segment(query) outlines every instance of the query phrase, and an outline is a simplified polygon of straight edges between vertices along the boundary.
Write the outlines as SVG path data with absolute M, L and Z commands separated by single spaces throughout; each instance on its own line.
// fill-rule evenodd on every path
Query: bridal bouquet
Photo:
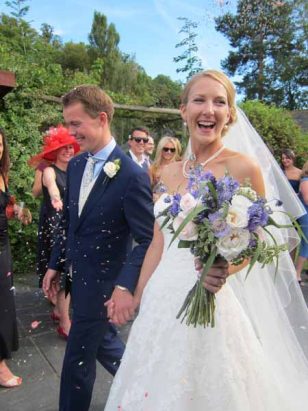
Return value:
M 167 224 L 173 235 L 170 245 L 177 238 L 179 239 L 178 248 L 190 248 L 192 254 L 202 262 L 203 269 L 193 288 L 189 292 L 183 304 L 178 313 L 177 318 L 186 319 L 186 324 L 195 326 L 199 325 L 215 327 L 215 295 L 204 288 L 202 284 L 209 270 L 217 258 L 223 258 L 233 265 L 240 265 L 246 260 L 250 261 L 247 276 L 256 262 L 266 265 L 275 262 L 277 271 L 279 254 L 287 249 L 287 244 L 278 244 L 268 227 L 273 226 L 280 228 L 293 226 L 281 226 L 272 219 L 273 210 L 270 205 L 265 199 L 258 196 L 248 183 L 241 185 L 227 173 L 223 178 L 216 179 L 212 173 L 204 170 L 199 166 L 191 171 L 188 182 L 188 190 L 186 194 L 182 195 L 178 193 L 171 195 L 165 193 L 160 197 L 163 204 L 162 210 L 158 216 L 165 216 L 161 228 Z M 279 206 L 282 203 L 278 200 L 274 202 Z

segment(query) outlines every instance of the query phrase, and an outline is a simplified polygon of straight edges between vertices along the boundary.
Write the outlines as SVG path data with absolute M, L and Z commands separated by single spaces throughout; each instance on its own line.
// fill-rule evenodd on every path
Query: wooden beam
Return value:
M 130 105 L 114 103 L 114 107 L 118 110 L 136 111 L 145 112 L 156 114 L 166 114 L 178 116 L 180 115 L 180 110 L 176 109 L 166 108 L 153 107 L 149 107 L 134 105 Z M 57 103 L 61 104 L 61 98 L 52 96 L 42 95 L 39 97 L 43 100 Z

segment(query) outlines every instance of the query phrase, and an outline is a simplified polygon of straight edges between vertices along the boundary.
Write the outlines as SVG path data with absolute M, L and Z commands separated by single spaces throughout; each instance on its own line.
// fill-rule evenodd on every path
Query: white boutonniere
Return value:
M 105 164 L 103 168 L 103 169 L 105 173 L 109 178 L 113 178 L 117 174 L 120 169 L 121 164 L 121 160 L 119 159 L 115 159 L 114 161 L 110 161 Z

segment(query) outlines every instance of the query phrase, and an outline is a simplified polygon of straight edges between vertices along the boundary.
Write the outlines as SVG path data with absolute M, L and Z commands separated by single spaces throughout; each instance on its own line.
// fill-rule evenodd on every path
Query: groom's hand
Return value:
M 129 290 L 123 290 L 116 287 L 110 299 L 113 301 L 112 313 L 112 317 L 110 318 L 111 322 L 117 325 L 122 325 L 126 324 L 129 320 L 133 318 L 134 312 L 134 307 L 133 296 Z
M 59 290 L 59 272 L 56 272 L 58 271 L 52 269 L 48 269 L 46 272 L 44 277 L 42 286 L 44 294 L 49 298 L 52 298 L 56 296 Z

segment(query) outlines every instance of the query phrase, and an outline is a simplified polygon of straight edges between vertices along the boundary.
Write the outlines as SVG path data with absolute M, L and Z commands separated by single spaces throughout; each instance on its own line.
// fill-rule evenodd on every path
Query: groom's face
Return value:
M 107 116 L 104 112 L 100 113 L 97 117 L 93 118 L 85 111 L 82 103 L 77 102 L 63 108 L 63 114 L 65 122 L 71 134 L 74 135 L 80 147 L 81 151 L 87 151 L 94 154 L 105 146 L 107 142 L 105 136 L 106 132 Z

